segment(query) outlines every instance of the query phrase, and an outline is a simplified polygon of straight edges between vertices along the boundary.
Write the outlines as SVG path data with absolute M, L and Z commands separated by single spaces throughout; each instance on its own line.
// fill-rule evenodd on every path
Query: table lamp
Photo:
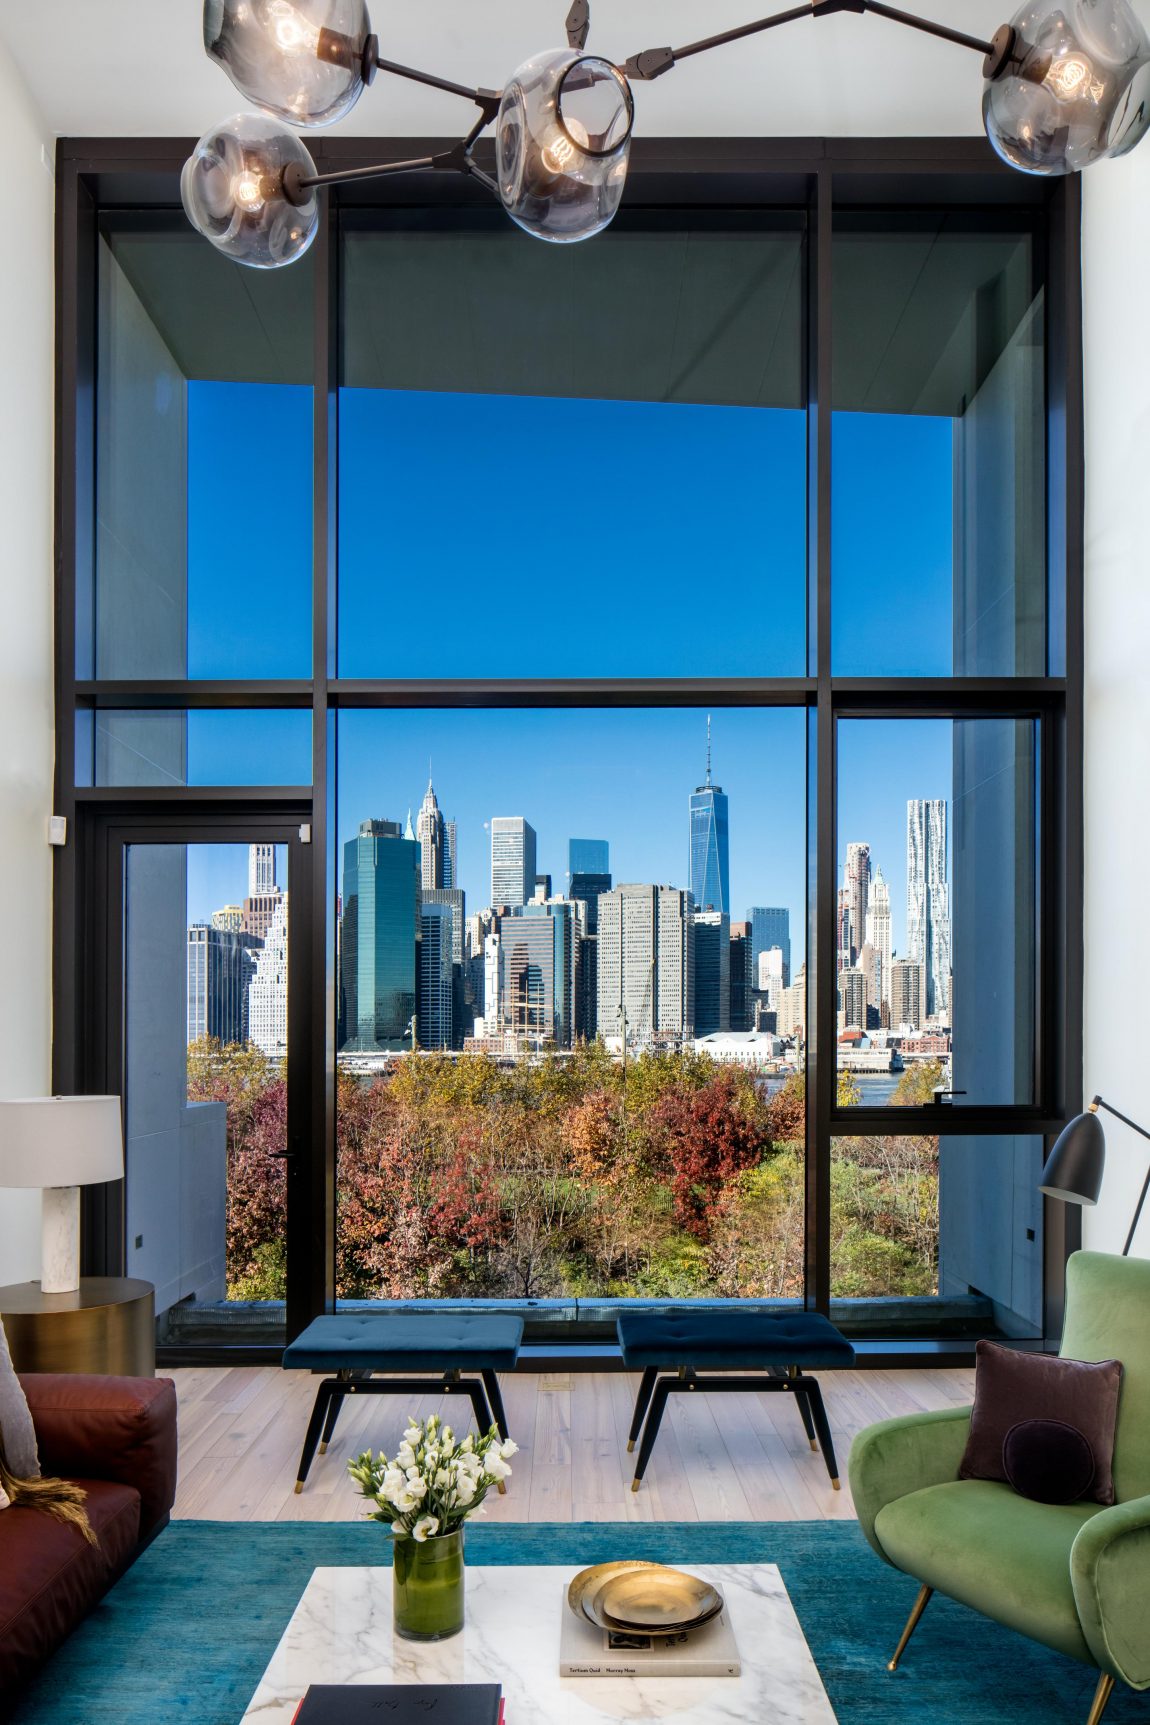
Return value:
M 1048 1196 L 1085 1206 L 1096 1205 L 1101 1187 L 1105 1164 L 1105 1135 L 1097 1111 L 1104 1109 L 1145 1138 L 1150 1138 L 1150 1133 L 1099 1097 L 1095 1096 L 1087 1110 L 1068 1123 L 1056 1141 L 1045 1163 L 1040 1180 L 1040 1190 Z M 1150 1170 L 1147 1171 L 1121 1255 L 1129 1254 L 1150 1186 Z
M 42 1189 L 42 1241 L 41 1290 L 47 1294 L 75 1292 L 79 1287 L 80 1186 L 122 1179 L 124 1159 L 120 1098 L 112 1096 L 74 1096 L 0 1101 L 0 1186 Z

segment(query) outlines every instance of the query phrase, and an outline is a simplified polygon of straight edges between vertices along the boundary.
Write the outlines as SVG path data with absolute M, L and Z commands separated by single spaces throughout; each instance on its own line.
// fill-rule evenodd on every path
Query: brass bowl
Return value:
M 623 1560 L 596 1565 L 582 1570 L 574 1577 L 569 1585 L 567 1598 L 570 1609 L 577 1615 L 584 1614 L 585 1599 L 619 1574 L 642 1568 L 657 1568 L 662 1566 L 639 1560 Z M 599 1622 L 593 1616 L 591 1622 Z
M 680 1634 L 713 1619 L 723 1608 L 723 1599 L 716 1589 L 698 1578 L 660 1564 L 631 1560 L 596 1565 L 578 1573 L 568 1587 L 568 1604 L 573 1611 L 601 1629 L 658 1636 Z
M 700 1626 L 718 1614 L 723 1609 L 723 1598 L 713 1586 L 697 1577 L 671 1568 L 627 1572 L 608 1579 L 595 1595 L 595 1604 L 609 1625 L 656 1635 L 676 1633 Z

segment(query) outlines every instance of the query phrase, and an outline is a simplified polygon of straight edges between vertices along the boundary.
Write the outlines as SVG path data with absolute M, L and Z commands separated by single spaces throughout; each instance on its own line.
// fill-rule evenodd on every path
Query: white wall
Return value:
M 0 271 L 0 1097 L 44 1094 L 50 1081 L 51 854 L 46 842 L 53 768 L 51 679 L 53 354 L 53 179 L 40 154 L 46 143 L 50 163 L 53 145 L 5 46 L 0 42 L 0 110 L 4 115 L 6 163 L 0 196 L 6 256 Z M 39 1193 L 0 1190 L 0 1285 L 39 1275 Z
M 226 81 L 200 54 L 196 7 L 157 8 L 138 0 L 41 0 L 0 20 L 0 106 L 5 115 L 6 167 L 0 203 L 9 250 L 0 272 L 0 997 L 0 1096 L 41 1092 L 49 1079 L 49 857 L 42 832 L 50 797 L 51 182 L 39 158 L 44 129 L 8 54 L 11 45 L 61 133 L 194 133 L 237 102 Z M 1086 1095 L 1099 1091 L 1135 1117 L 1150 1115 L 1141 1082 L 1147 941 L 1138 915 L 1150 846 L 1150 596 L 1144 495 L 1150 485 L 1150 364 L 1146 357 L 1145 283 L 1150 279 L 1150 148 L 1149 141 L 1126 162 L 1106 163 L 1085 176 L 1087 424 Z M 707 58 L 640 92 L 644 133 L 977 133 L 980 83 L 975 58 L 873 20 L 841 16 Z M 463 0 L 446 0 L 431 28 L 421 8 L 393 12 L 389 53 L 457 76 L 496 83 L 515 58 L 558 36 L 563 4 L 543 20 L 535 0 L 506 0 L 481 29 Z M 691 0 L 598 0 L 596 42 L 606 52 L 696 35 L 709 10 Z M 459 123 L 458 104 L 417 87 L 382 80 L 342 132 L 437 132 Z M 1150 1146 L 1108 1120 L 1110 1163 L 1102 1205 L 1086 1216 L 1087 1243 L 1119 1250 Z M 0 1283 L 35 1274 L 37 1261 L 34 1195 L 0 1193 Z M 1002 11 L 993 0 L 940 0 L 933 13 L 975 31 L 993 29 Z M 168 49 L 185 70 L 175 87 L 154 76 Z M 1138 1246 L 1150 1255 L 1150 1218 Z M 888 52 L 903 76 L 884 75 Z M 74 45 L 62 64 L 57 46 L 63 39 Z
M 1146 284 L 1150 277 L 1150 141 L 1128 158 L 1102 165 L 1084 176 L 1084 263 L 1086 388 L 1086 710 L 1085 1097 L 1097 1094 L 1150 1128 L 1150 1090 L 1147 1086 L 1147 969 L 1150 941 L 1141 917 L 1150 848 L 1150 352 L 1147 329 Z M 1098 1210 L 1085 1212 L 1085 1244 L 1095 1249 L 1120 1252 L 1150 1155 L 1150 1144 L 1104 1114 L 1108 1154 L 1106 1177 Z M 1150 1217 L 1147 1212 L 1132 1251 L 1150 1257 Z

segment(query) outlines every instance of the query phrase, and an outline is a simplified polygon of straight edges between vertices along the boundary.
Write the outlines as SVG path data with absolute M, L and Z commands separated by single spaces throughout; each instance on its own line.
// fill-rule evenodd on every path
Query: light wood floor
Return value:
M 489 1495 L 486 1504 L 490 1521 L 681 1521 L 842 1519 L 854 1516 L 846 1475 L 847 1454 L 854 1434 L 879 1418 L 970 1403 L 973 1383 L 971 1370 L 828 1372 L 820 1376 L 843 1480 L 842 1492 L 832 1492 L 821 1455 L 811 1452 L 792 1398 L 780 1394 L 672 1395 L 642 1489 L 634 1495 L 626 1443 L 637 1379 L 623 1374 L 518 1374 L 500 1379 L 511 1432 L 521 1449 L 506 1496 Z M 471 1410 L 465 1398 L 349 1397 L 328 1455 L 316 1457 L 303 1494 L 293 1492 L 299 1454 L 318 1379 L 311 1373 L 254 1368 L 184 1368 L 174 1372 L 180 1408 L 179 1477 L 175 1517 L 227 1520 L 356 1520 L 365 1508 L 345 1473 L 346 1460 L 369 1446 L 391 1450 L 408 1413 L 439 1412 L 462 1427 Z

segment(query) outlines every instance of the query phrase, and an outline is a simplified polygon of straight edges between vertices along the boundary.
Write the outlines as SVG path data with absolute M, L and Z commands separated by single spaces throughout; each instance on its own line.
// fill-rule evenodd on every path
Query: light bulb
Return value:
M 266 0 L 265 16 L 278 46 L 284 53 L 317 55 L 321 31 L 300 14 L 289 0 Z
M 1105 84 L 1094 77 L 1090 62 L 1079 56 L 1068 56 L 1053 61 L 1044 81 L 1063 100 L 1074 100 L 1080 95 L 1088 95 L 1096 103 L 1105 92 Z
M 570 49 L 537 56 L 520 67 L 504 91 L 496 124 L 497 185 L 503 206 L 520 227 L 537 237 L 561 244 L 581 240 L 605 228 L 616 213 L 624 186 L 633 116 L 630 89 L 622 74 L 608 62 Z
M 565 173 L 577 159 L 578 153 L 575 146 L 566 134 L 557 131 L 552 140 L 541 152 L 543 162 L 550 172 L 557 174 Z
M 365 0 L 204 0 L 204 42 L 207 55 L 221 65 L 248 100 L 267 113 L 301 127 L 322 126 L 341 118 L 353 107 L 364 87 L 364 53 L 371 30 Z
M 232 194 L 237 204 L 247 213 L 253 214 L 262 209 L 264 202 L 261 177 L 246 167 L 232 180 Z
M 262 116 L 240 113 L 211 130 L 199 142 L 181 174 L 181 196 L 189 221 L 215 248 L 233 260 L 255 268 L 270 269 L 289 264 L 305 252 L 317 232 L 319 208 L 316 187 L 300 187 L 298 181 L 316 176 L 315 162 L 290 128 Z M 285 172 L 292 169 L 292 196 L 285 188 Z
M 984 123 L 992 146 L 1008 164 L 1032 174 L 1059 175 L 1077 172 L 1098 160 L 1131 150 L 1150 126 L 1150 40 L 1127 0 L 1027 0 L 1011 21 L 1009 51 L 990 65 L 983 96 Z

